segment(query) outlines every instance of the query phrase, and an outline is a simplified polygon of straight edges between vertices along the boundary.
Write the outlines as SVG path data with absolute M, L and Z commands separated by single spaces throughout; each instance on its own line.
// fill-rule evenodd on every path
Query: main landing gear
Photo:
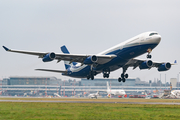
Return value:
M 122 72 L 121 77 L 118 78 L 118 82 L 122 82 L 120 81 L 125 82 L 126 80 L 127 77 L 128 79 L 128 74 L 125 74 L 125 73 L 127 69 L 127 67 L 123 67 L 123 74 Z
M 109 78 L 110 70 L 109 69 L 105 69 L 103 72 L 103 77 L 105 78 Z
M 88 81 L 91 77 L 91 80 L 94 80 L 94 71 L 90 71 L 89 75 L 87 75 L 87 76 Z
M 151 59 L 153 57 L 149 54 L 153 51 L 152 50 L 150 47 L 147 51 L 148 53 L 147 58 Z
M 123 74 L 122 72 L 121 77 L 118 78 L 118 81 L 121 82 L 121 81 L 124 82 L 126 81 L 126 78 L 128 78 L 128 74 Z
M 93 66 L 92 64 L 90 69 L 92 70 L 89 72 L 89 76 L 88 74 L 87 76 L 88 81 L 91 77 L 91 80 L 94 80 L 94 75 L 96 75 L 96 71 L 93 71 Z

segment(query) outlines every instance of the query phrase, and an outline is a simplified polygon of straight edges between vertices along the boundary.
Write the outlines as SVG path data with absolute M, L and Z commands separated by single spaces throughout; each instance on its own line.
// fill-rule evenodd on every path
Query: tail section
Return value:
M 66 54 L 70 54 L 65 45 L 61 47 L 61 51 Z
M 107 98 L 111 98 L 111 94 L 106 95 L 109 97 Z
M 71 67 L 73 63 L 73 65 L 74 65 L 78 64 L 76 62 L 72 62 L 72 64 L 70 64 L 70 61 L 64 61 L 65 67 L 67 69 Z M 70 53 L 66 47 L 65 45 L 61 47 L 61 51 L 65 54 L 70 54 Z
M 98 96 L 99 96 L 99 91 L 95 94 Z

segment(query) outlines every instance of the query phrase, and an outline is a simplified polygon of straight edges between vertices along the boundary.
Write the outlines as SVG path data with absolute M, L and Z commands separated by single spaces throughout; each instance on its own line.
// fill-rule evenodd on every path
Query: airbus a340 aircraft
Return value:
M 66 70 L 62 71 L 61 70 L 39 69 L 35 69 L 38 70 L 45 71 L 62 73 L 62 75 L 79 78 L 85 78 L 93 80 L 95 75 L 102 73 L 104 78 L 109 78 L 109 76 L 110 72 L 114 71 L 120 68 L 124 69 L 123 70 L 121 77 L 117 78 L 120 83 L 121 81 L 125 82 L 126 78 L 128 78 L 128 73 L 127 75 L 126 71 L 129 67 L 133 67 L 133 69 L 137 68 L 138 67 L 141 69 L 152 69 L 150 68 L 155 67 L 160 71 L 165 71 L 170 69 L 172 64 L 168 62 L 153 62 L 150 60 L 143 60 L 133 59 L 136 57 L 141 55 L 145 53 L 147 53 L 147 58 L 151 58 L 150 52 L 158 45 L 161 40 L 161 36 L 156 32 L 145 32 L 115 46 L 95 55 L 77 54 L 70 54 L 66 47 L 62 45 L 61 49 L 63 53 L 45 52 L 34 52 L 30 51 L 14 50 L 8 48 L 4 46 L 3 47 L 6 51 L 26 54 L 33 55 L 37 56 L 42 59 L 43 62 L 49 62 L 55 60 L 60 63 L 61 59 L 65 61 L 65 66 Z

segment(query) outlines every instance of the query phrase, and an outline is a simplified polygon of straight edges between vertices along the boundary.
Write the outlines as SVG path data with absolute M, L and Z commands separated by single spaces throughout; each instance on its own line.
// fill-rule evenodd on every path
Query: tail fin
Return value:
M 66 54 L 70 54 L 65 45 L 61 47 L 61 51 Z
M 70 54 L 70 53 L 66 47 L 65 45 L 61 47 L 61 51 L 66 54 Z M 65 67 L 67 70 L 70 66 L 71 68 L 71 65 L 69 61 L 64 61 Z M 78 64 L 76 62 L 72 62 L 73 66 L 74 65 Z
M 95 94 L 98 95 L 99 95 L 99 91 Z
M 107 98 L 111 98 L 111 94 L 106 95 L 109 97 Z

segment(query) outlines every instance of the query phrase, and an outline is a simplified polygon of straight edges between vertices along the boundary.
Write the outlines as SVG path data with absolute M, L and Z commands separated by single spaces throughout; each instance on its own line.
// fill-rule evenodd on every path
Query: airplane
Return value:
M 59 97 L 61 97 L 58 93 L 54 93 L 54 96 Z
M 93 93 L 88 95 L 89 98 L 96 98 L 96 100 L 98 95 L 99 97 L 99 90 L 97 93 Z
M 171 94 L 177 97 L 180 97 L 180 90 L 173 90 L 172 89 Z
M 109 78 L 110 73 L 120 68 L 122 68 L 122 73 L 118 79 L 119 82 L 125 82 L 129 75 L 126 72 L 129 67 L 133 67 L 133 69 L 137 68 L 138 66 L 141 70 L 146 69 L 150 69 L 154 67 L 155 67 L 160 71 L 166 71 L 170 69 L 172 64 L 168 62 L 153 62 L 150 60 L 152 56 L 150 54 L 153 49 L 160 43 L 161 39 L 161 36 L 156 32 L 152 31 L 150 32 L 146 32 L 138 35 L 112 47 L 100 53 L 92 55 L 80 54 L 71 54 L 68 50 L 65 45 L 61 47 L 61 51 L 64 53 L 44 52 L 25 51 L 21 50 L 13 50 L 3 46 L 4 49 L 9 52 L 23 53 L 24 54 L 33 55 L 37 56 L 42 59 L 43 62 L 49 62 L 57 59 L 57 63 L 63 60 L 65 65 L 66 70 L 62 71 L 63 70 L 40 69 L 35 70 L 44 71 L 62 73 L 62 75 L 71 77 L 80 78 L 85 78 L 93 80 L 95 75 L 102 73 L 104 78 Z M 137 57 L 146 53 L 147 53 L 147 60 L 134 59 Z
M 109 87 L 109 84 L 107 80 L 107 94 L 109 95 L 107 95 L 110 99 L 112 95 L 115 96 L 125 96 L 126 94 L 124 90 L 117 89 L 115 90 L 113 89 L 112 91 Z

